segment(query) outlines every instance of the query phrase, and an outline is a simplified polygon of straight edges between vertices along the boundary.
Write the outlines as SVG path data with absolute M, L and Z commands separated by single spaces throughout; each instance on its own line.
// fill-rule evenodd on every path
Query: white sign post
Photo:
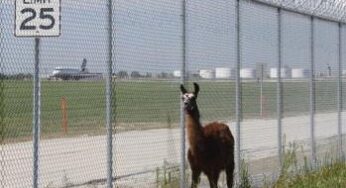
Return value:
M 15 36 L 20 37 L 46 37 L 59 36 L 60 34 L 61 26 L 60 21 L 61 21 L 60 17 L 61 7 L 60 9 L 61 0 L 16 0 L 15 9 Z
M 33 188 L 38 188 L 39 154 L 39 140 L 40 136 L 41 102 L 41 85 L 39 73 L 40 51 L 40 37 L 56 37 L 60 36 L 61 30 L 60 17 L 61 7 L 60 9 L 61 0 L 15 0 L 15 29 L 14 35 L 17 37 L 35 37 L 35 69 L 34 78 L 33 101 L 33 175 Z

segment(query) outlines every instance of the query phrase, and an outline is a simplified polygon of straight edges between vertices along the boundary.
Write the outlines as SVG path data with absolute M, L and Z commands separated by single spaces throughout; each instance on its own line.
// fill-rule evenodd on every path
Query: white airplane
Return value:
M 87 60 L 84 58 L 80 69 L 74 68 L 69 68 L 57 67 L 54 69 L 52 73 L 49 77 L 49 79 L 53 79 L 72 80 L 77 80 L 90 78 L 93 79 L 102 78 L 102 74 L 100 73 L 90 73 L 86 67 L 87 63 Z

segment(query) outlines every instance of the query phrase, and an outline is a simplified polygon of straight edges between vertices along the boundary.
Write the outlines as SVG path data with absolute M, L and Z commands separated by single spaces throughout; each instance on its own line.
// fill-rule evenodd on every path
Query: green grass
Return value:
M 326 153 L 324 159 L 316 162 L 315 165 L 305 156 L 303 158 L 303 163 L 300 163 L 297 154 L 299 146 L 294 143 L 293 144 L 289 144 L 289 148 L 285 152 L 282 169 L 278 180 L 271 185 L 267 185 L 264 187 L 285 188 L 291 187 L 298 188 L 328 188 L 333 187 L 337 188 L 346 187 L 346 163 L 342 157 L 338 159 L 334 156 L 332 151 Z
M 346 162 L 336 162 L 332 164 L 324 166 L 317 170 L 306 169 L 303 173 L 294 175 L 292 171 L 290 175 L 279 176 L 281 177 L 275 182 L 273 184 L 266 182 L 263 187 L 267 188 L 271 187 L 272 188 L 342 188 L 346 187 Z M 174 174 L 173 179 L 169 173 L 165 174 L 161 174 L 164 172 L 158 171 L 156 172 L 160 175 L 157 175 L 158 182 L 157 180 L 158 187 L 167 188 L 174 188 L 179 187 L 179 173 Z M 245 162 L 241 168 L 241 179 L 239 183 L 236 187 L 244 188 L 259 187 L 255 186 L 251 179 Z M 299 173 L 296 170 L 295 173 Z
M 287 177 L 279 179 L 273 187 L 280 188 L 292 187 L 297 188 L 339 188 L 346 187 L 346 163 L 344 162 L 336 162 L 336 163 L 322 167 L 319 170 L 315 171 L 311 171 L 298 175 L 291 177 Z
M 68 114 L 69 134 L 99 134 L 105 131 L 105 82 L 101 81 L 94 82 L 72 81 L 64 82 L 42 81 L 42 96 L 41 129 L 42 135 L 62 135 L 60 101 L 62 97 L 66 97 L 68 102 Z M 117 127 L 132 129 L 144 129 L 152 127 L 167 127 L 168 118 L 174 126 L 179 123 L 180 103 L 179 81 L 118 81 L 115 88 L 116 118 Z M 32 81 L 22 81 L 6 80 L 2 82 L 5 89 L 2 90 L 4 111 L 3 110 L 2 129 L 3 135 L 8 141 L 13 138 L 30 138 L 32 133 L 32 94 L 33 86 Z M 226 82 L 200 81 L 201 90 L 198 101 L 203 122 L 215 120 L 235 120 L 235 83 L 230 81 Z M 308 113 L 309 109 L 309 86 L 307 82 L 285 82 L 283 86 L 284 94 L 284 112 L 286 116 Z M 252 82 L 244 82 L 242 86 L 242 104 L 243 118 L 260 118 L 260 88 L 258 83 Z M 325 82 L 316 83 L 316 106 L 317 112 L 336 111 L 336 82 Z M 265 82 L 264 87 L 265 103 L 264 107 L 266 118 L 276 117 L 276 82 Z

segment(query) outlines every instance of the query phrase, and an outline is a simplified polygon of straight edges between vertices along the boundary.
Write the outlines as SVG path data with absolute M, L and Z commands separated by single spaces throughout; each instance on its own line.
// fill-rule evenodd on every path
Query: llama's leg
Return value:
M 191 188 L 197 188 L 198 183 L 199 185 L 199 180 L 201 172 L 201 170 L 197 169 L 191 169 L 192 171 L 192 177 Z
M 199 179 L 201 172 L 200 168 L 199 170 L 197 163 L 196 165 L 196 160 L 192 155 L 190 150 L 188 150 L 188 161 L 189 161 L 192 173 L 192 177 L 191 188 L 197 188 L 198 182 L 199 184 Z
M 219 186 L 217 185 L 218 181 L 220 172 L 214 171 L 212 172 L 210 172 L 212 173 L 207 175 L 209 181 L 210 187 L 211 188 L 216 188 Z
M 232 188 L 233 186 L 234 172 L 235 164 L 234 166 L 234 161 L 231 161 L 231 162 L 226 168 L 227 185 L 228 188 Z

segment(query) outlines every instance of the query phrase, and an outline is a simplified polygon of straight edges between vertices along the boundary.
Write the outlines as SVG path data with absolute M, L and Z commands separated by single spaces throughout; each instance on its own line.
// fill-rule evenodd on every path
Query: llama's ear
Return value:
M 197 83 L 193 83 L 194 85 L 194 94 L 197 96 L 199 92 L 200 88 L 199 90 L 199 85 Z
M 182 83 L 180 86 L 180 89 L 182 93 L 183 94 L 187 93 L 187 91 L 183 85 Z

